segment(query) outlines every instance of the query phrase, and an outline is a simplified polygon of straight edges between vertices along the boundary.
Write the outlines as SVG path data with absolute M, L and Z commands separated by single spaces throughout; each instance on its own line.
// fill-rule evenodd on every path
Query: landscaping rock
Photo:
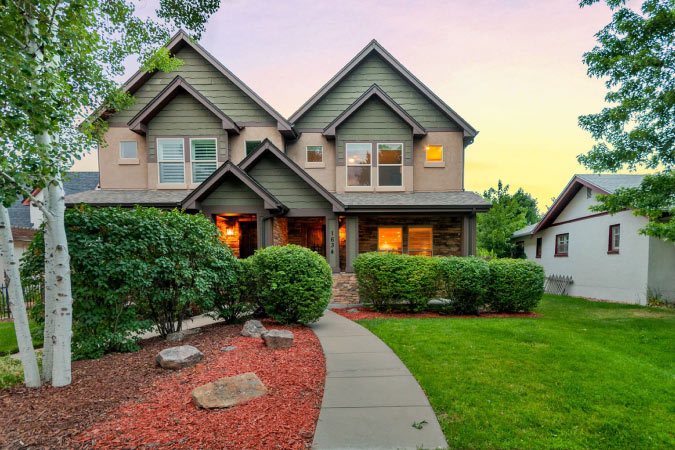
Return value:
M 346 310 L 346 312 L 351 313 L 357 313 L 360 311 L 356 308 L 350 308 Z
M 188 337 L 201 333 L 201 328 L 192 328 L 194 329 L 182 330 L 177 332 L 171 333 L 167 335 L 166 340 L 170 342 L 179 342 L 183 340 Z
M 234 346 L 228 346 L 220 348 L 221 351 L 228 352 L 235 350 L 238 347 Z
M 271 349 L 286 349 L 291 347 L 293 343 L 294 337 L 293 332 L 286 330 L 279 330 L 276 329 L 265 332 L 262 337 L 267 347 Z
M 242 329 L 241 334 L 242 336 L 259 338 L 267 331 L 260 321 L 256 320 L 249 320 L 245 322 L 245 323 Z
M 176 370 L 192 366 L 201 361 L 204 355 L 197 348 L 187 345 L 183 346 L 173 347 L 163 350 L 156 355 L 156 361 L 162 368 Z
M 266 394 L 268 390 L 254 373 L 250 372 L 239 375 L 230 377 L 225 377 L 215 381 L 196 388 L 192 392 L 192 397 L 193 401 L 198 407 L 210 409 L 213 408 L 227 408 L 248 401 Z

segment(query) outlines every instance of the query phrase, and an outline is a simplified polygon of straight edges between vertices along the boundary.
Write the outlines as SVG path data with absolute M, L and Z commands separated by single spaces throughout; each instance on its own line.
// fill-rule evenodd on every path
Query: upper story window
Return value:
M 408 253 L 411 255 L 417 255 L 432 256 L 433 252 L 432 228 L 425 226 L 410 226 L 408 230 Z
M 569 232 L 564 234 L 560 234 L 556 235 L 555 250 L 555 256 L 568 256 L 569 236 Z
M 402 253 L 402 227 L 378 227 L 378 251 L 381 252 Z
M 426 155 L 426 162 L 443 162 L 443 146 L 439 145 L 429 145 L 425 147 Z
M 586 197 L 587 199 L 591 199 L 593 195 L 592 193 L 593 193 L 592 189 L 590 187 L 586 187 Z
M 536 252 L 535 257 L 537 258 L 541 258 L 542 254 L 542 246 L 543 242 L 541 237 L 536 239 Z
M 247 141 L 245 142 L 246 150 L 246 154 L 247 156 L 260 146 L 260 144 L 263 142 L 261 141 L 255 140 L 257 141 Z
M 619 253 L 620 245 L 620 224 L 616 224 L 609 227 L 609 236 L 608 253 Z
M 212 173 L 217 169 L 217 140 L 214 138 L 210 138 L 206 139 L 190 139 L 192 168 L 192 183 L 200 183 L 206 179 Z
M 306 146 L 306 162 L 311 163 L 319 163 L 323 162 L 323 146 Z
M 345 146 L 347 171 L 347 186 L 356 187 L 367 187 L 371 186 L 372 145 L 371 143 L 346 143 Z
M 120 141 L 120 159 L 134 159 L 138 157 L 137 148 L 137 141 Z
M 403 145 L 402 143 L 377 143 L 378 157 L 377 163 L 378 173 L 378 186 L 402 186 Z
M 157 140 L 157 146 L 159 170 L 159 182 L 164 184 L 175 183 L 185 183 L 184 150 L 184 139 L 180 138 L 161 138 Z

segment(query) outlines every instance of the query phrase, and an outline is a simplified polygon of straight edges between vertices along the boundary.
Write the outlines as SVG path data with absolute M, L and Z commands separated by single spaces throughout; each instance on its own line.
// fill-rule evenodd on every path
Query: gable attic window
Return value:
M 319 163 L 323 162 L 323 146 L 306 146 L 306 162 L 311 163 Z
M 592 197 L 592 192 L 593 192 L 591 188 L 590 187 L 586 187 L 586 197 L 587 199 L 591 199 Z
M 378 186 L 402 186 L 402 166 L 403 160 L 402 156 L 403 148 L 403 143 L 382 143 L 377 144 L 378 154 L 377 166 L 378 170 Z
M 345 143 L 347 171 L 347 187 L 367 187 L 371 186 L 372 143 Z
M 206 139 L 190 139 L 192 168 L 192 183 L 200 183 L 209 177 L 209 175 L 215 171 L 217 167 L 217 140 L 214 138 L 210 138 Z
M 137 150 L 137 141 L 120 141 L 120 159 L 134 159 L 138 157 Z
M 247 141 L 245 142 L 246 150 L 246 157 L 261 145 L 262 141 L 259 141 L 255 140 L 257 141 Z
M 184 145 L 184 139 L 180 138 L 158 138 L 157 143 L 159 171 L 159 183 L 166 184 L 180 184 L 185 182 Z
M 426 162 L 443 162 L 443 146 L 439 145 L 429 145 L 425 147 L 426 155 Z
M 560 234 L 556 235 L 555 248 L 555 257 L 564 257 L 568 256 L 569 237 L 569 233 Z

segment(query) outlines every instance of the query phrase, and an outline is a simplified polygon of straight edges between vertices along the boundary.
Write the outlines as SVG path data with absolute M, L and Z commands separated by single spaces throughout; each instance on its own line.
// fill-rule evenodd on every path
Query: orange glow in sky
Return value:
M 604 2 L 581 10 L 575 0 L 445 1 L 287 1 L 283 2 L 227 0 L 208 23 L 201 44 L 278 111 L 288 117 L 372 39 L 376 39 L 415 75 L 481 133 L 466 151 L 466 189 L 480 192 L 496 184 L 500 178 L 514 190 L 521 186 L 539 199 L 540 208 L 550 204 L 550 198 L 559 194 L 574 173 L 591 172 L 577 163 L 576 156 L 589 150 L 593 140 L 577 124 L 578 115 L 596 112 L 602 108 L 605 89 L 602 80 L 588 78 L 581 56 L 595 45 L 594 34 L 610 21 L 611 14 Z M 74 170 L 97 170 L 96 154 L 91 154 L 76 164 Z M 153 2 L 141 2 L 140 15 L 152 10 Z M 133 60 L 129 65 L 128 76 L 139 67 Z

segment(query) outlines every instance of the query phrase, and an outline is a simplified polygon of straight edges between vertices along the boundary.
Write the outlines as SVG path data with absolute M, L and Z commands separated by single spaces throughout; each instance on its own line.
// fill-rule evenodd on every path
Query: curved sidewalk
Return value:
M 327 310 L 319 321 L 311 326 L 321 343 L 326 359 L 327 372 L 324 395 L 313 443 L 313 449 L 426 449 L 445 448 L 447 444 L 435 415 L 422 389 L 405 366 L 386 344 L 366 329 L 346 318 Z M 427 421 L 420 430 L 412 424 Z

